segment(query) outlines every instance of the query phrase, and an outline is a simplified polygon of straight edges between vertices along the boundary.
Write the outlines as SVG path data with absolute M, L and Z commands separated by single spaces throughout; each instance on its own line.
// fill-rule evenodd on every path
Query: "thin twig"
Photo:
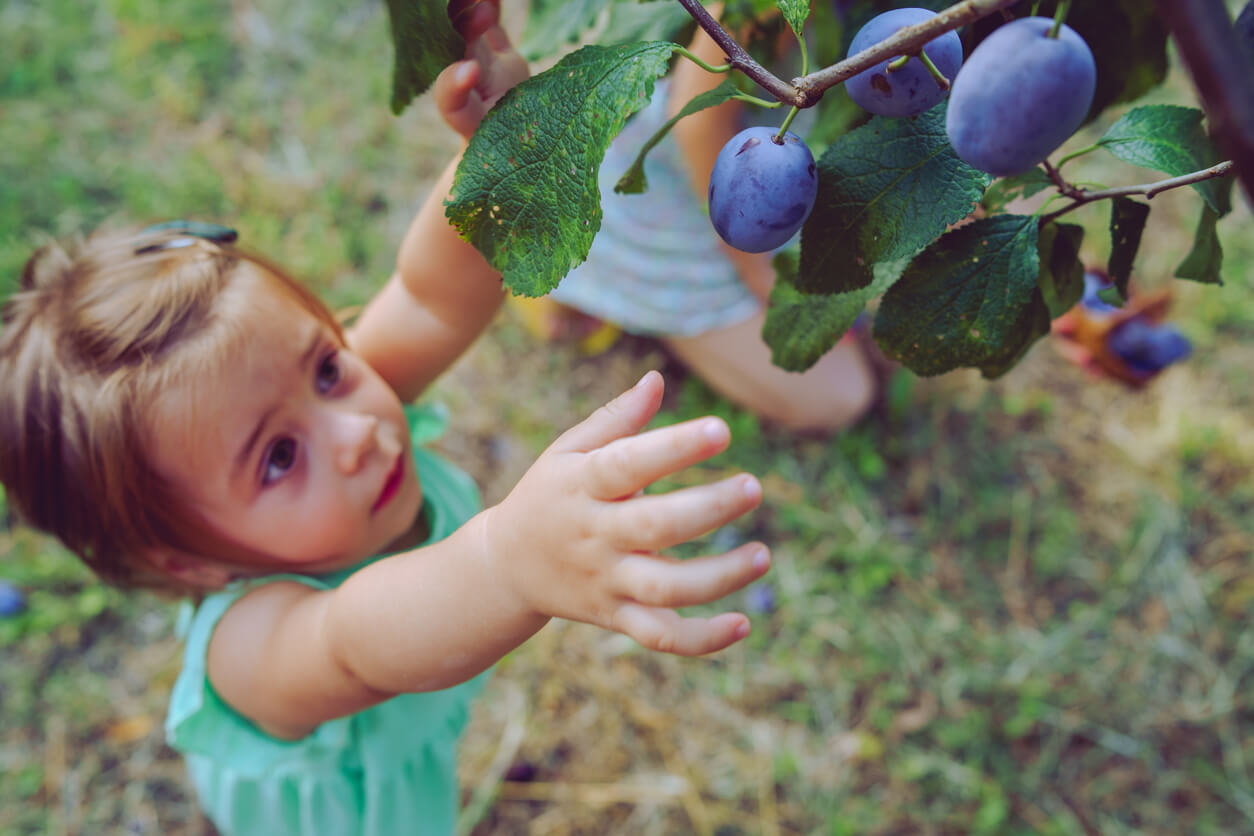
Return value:
M 1142 195 L 1149 199 L 1164 191 L 1200 182 L 1229 174 L 1234 169 L 1234 162 L 1228 160 L 1206 169 L 1179 176 L 1141 185 L 1122 187 L 1090 192 L 1076 187 L 1062 179 L 1056 168 L 1045 163 L 1046 170 L 1058 186 L 1060 192 L 1065 196 L 1072 199 L 1072 203 L 1041 218 L 1042 225 L 1081 206 L 1100 200 L 1125 196 Z
M 825 90 L 840 83 L 887 58 L 918 52 L 925 44 L 943 34 L 1010 6 L 1018 0 L 963 0 L 924 22 L 904 28 L 882 42 L 821 70 L 794 79 L 791 84 L 777 77 L 753 59 L 697 0 L 677 0 L 697 23 L 724 51 L 731 65 L 751 78 L 781 102 L 803 108 L 816 105 Z
M 731 66 L 744 73 L 773 95 L 779 101 L 800 106 L 806 106 L 797 99 L 802 95 L 796 88 L 771 73 L 754 59 L 713 17 L 701 4 L 698 0 L 679 0 L 679 2 L 700 27 L 708 34 L 725 53 Z
M 1042 161 L 1042 166 L 1049 177 L 1062 195 L 1077 200 L 1083 199 L 1084 191 L 1065 180 L 1062 176 L 1059 168 L 1054 166 L 1048 160 Z

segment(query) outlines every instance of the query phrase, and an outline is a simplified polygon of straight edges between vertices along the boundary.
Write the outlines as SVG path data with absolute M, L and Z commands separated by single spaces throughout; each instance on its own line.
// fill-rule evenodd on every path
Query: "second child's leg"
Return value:
M 803 373 L 788 372 L 771 363 L 770 349 L 760 337 L 765 314 L 760 313 L 736 325 L 690 337 L 669 337 L 664 342 L 674 355 L 714 390 L 741 406 L 773 422 L 795 431 L 836 432 L 853 424 L 870 409 L 876 394 L 876 379 L 859 341 L 850 337 L 841 340 L 812 367 Z

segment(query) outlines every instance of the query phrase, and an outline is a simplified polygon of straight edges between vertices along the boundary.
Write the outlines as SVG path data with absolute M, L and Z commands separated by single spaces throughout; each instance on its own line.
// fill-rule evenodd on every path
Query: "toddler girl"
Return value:
M 440 429 L 431 413 L 406 407 L 490 322 L 504 297 L 498 275 L 446 223 L 442 210 L 455 160 L 406 232 L 394 274 L 347 332 L 315 297 L 279 267 L 234 245 L 231 235 L 187 227 L 94 237 L 69 250 L 49 245 L 29 262 L 0 324 L 0 473 L 12 506 L 25 521 L 55 535 L 107 581 L 197 596 L 167 722 L 168 740 L 185 756 L 200 802 L 224 836 L 449 834 L 456 821 L 455 746 L 483 672 L 557 616 L 628 634 L 648 648 L 692 656 L 722 649 L 748 634 L 743 614 L 682 618 L 673 608 L 712 602 L 762 576 L 770 559 L 760 543 L 680 563 L 658 553 L 736 519 L 760 502 L 760 486 L 747 474 L 666 494 L 643 494 L 650 483 L 725 449 L 729 429 L 713 417 L 641 433 L 659 406 L 663 381 L 655 372 L 553 442 L 500 504 L 482 511 L 471 479 L 420 445 Z M 527 74 L 486 3 L 464 18 L 472 59 L 447 67 L 432 90 L 445 121 L 467 138 L 494 97 Z

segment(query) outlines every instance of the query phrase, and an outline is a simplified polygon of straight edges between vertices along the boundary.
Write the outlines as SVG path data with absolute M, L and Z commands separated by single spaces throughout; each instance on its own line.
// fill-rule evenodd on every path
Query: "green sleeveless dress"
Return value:
M 355 567 L 320 576 L 284 574 L 241 581 L 205 598 L 194 610 L 187 604 L 182 627 L 186 640 L 183 667 L 173 689 L 166 722 L 167 742 L 183 754 L 202 807 L 223 836 L 445 836 L 455 831 L 459 802 L 456 762 L 457 743 L 467 721 L 470 703 L 485 681 L 487 673 L 452 688 L 435 692 L 402 695 L 353 715 L 326 722 L 300 741 L 285 741 L 268 736 L 222 701 L 212 690 L 205 667 L 211 633 L 223 613 L 244 594 L 262 584 L 281 580 L 301 582 L 318 589 L 333 589 L 359 568 L 387 555 L 381 555 Z M 407 408 L 416 464 L 424 495 L 423 510 L 434 543 L 449 535 L 482 508 L 477 486 L 467 474 L 420 446 L 444 432 L 446 420 L 431 408 Z

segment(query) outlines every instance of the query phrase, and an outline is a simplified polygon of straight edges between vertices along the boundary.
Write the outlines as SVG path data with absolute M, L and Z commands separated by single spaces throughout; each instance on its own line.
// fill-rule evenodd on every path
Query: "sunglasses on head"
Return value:
M 174 220 L 153 225 L 144 229 L 142 234 L 149 234 L 161 232 L 174 232 L 183 233 L 184 237 L 173 238 L 157 243 L 136 248 L 134 254 L 139 255 L 191 246 L 202 240 L 206 240 L 221 244 L 234 243 L 238 238 L 237 231 L 228 227 L 211 223 L 182 220 Z

